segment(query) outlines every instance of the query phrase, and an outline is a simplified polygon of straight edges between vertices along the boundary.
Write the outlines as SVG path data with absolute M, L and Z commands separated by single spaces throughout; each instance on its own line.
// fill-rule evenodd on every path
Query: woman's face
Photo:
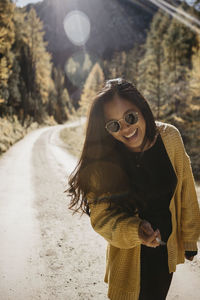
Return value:
M 104 112 L 105 122 L 107 122 L 111 120 L 120 120 L 121 129 L 117 132 L 110 133 L 113 137 L 120 141 L 132 151 L 141 151 L 141 147 L 143 140 L 145 136 L 146 128 L 146 123 L 139 109 L 133 104 L 127 100 L 125 99 L 120 98 L 116 96 L 113 100 L 109 102 L 104 104 Z M 122 119 L 125 113 L 130 112 L 128 111 L 133 111 L 138 112 L 138 119 L 137 123 L 130 125 L 128 124 L 123 120 Z

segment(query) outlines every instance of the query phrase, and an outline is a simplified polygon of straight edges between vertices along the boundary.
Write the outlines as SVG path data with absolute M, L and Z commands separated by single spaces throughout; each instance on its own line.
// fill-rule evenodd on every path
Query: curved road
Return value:
M 66 188 L 67 177 L 73 169 L 77 160 L 66 151 L 64 143 L 59 139 L 58 134 L 63 127 L 70 126 L 80 126 L 80 121 L 65 125 L 61 125 L 39 129 L 30 133 L 23 139 L 10 148 L 0 159 L 0 245 L 0 300 L 35 300 L 39 299 L 46 300 L 80 300 L 88 300 L 92 299 L 103 300 L 107 299 L 107 286 L 103 281 L 105 266 L 105 259 L 106 241 L 92 230 L 88 216 L 84 215 L 80 218 L 76 213 L 73 217 L 71 211 L 67 208 L 68 202 L 66 196 L 63 192 Z M 200 299 L 200 267 L 199 258 L 191 262 L 187 262 L 183 265 L 179 265 L 173 279 L 169 294 L 168 299 L 195 300 Z

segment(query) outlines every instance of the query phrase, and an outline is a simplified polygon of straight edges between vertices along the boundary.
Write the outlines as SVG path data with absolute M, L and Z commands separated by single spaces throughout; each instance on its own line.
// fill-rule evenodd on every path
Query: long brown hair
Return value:
M 71 198 L 71 200 L 68 208 L 76 212 L 81 212 L 90 215 L 89 207 L 87 199 L 87 193 L 94 191 L 96 195 L 96 199 L 93 201 L 97 200 L 100 195 L 107 192 L 114 196 L 109 196 L 109 203 L 113 202 L 117 205 L 118 202 L 118 209 L 130 212 L 130 206 L 124 199 L 128 197 L 130 199 L 131 192 L 128 186 L 128 178 L 126 170 L 126 162 L 123 160 L 127 158 L 120 154 L 123 149 L 123 144 L 116 139 L 105 130 L 105 121 L 103 108 L 105 103 L 112 100 L 116 95 L 131 102 L 140 110 L 146 122 L 146 132 L 142 147 L 143 149 L 147 140 L 151 142 L 154 140 L 156 132 L 156 124 L 151 110 L 146 100 L 136 88 L 133 84 L 121 78 L 107 80 L 104 87 L 99 92 L 93 100 L 88 117 L 86 133 L 85 139 L 80 159 L 75 169 L 71 174 L 68 181 L 69 187 L 66 191 Z M 135 205 L 131 204 L 131 214 L 136 213 L 137 209 L 136 200 L 135 196 Z M 95 177 L 97 187 L 91 186 L 91 177 Z M 99 200 L 103 201 L 106 199 L 101 199 Z

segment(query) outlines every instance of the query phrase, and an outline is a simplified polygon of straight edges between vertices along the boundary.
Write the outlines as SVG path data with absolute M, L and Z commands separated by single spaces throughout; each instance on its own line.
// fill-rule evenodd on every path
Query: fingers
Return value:
M 160 245 L 158 241 L 156 240 L 157 234 L 156 230 L 152 235 L 148 236 L 144 236 L 142 240 L 142 243 L 147 246 L 150 247 L 154 247 L 154 248 Z
M 160 230 L 158 229 L 156 229 L 157 235 L 157 237 L 161 240 L 162 240 Z
M 154 234 L 149 237 L 146 241 L 147 245 L 150 247 L 154 247 L 154 248 L 161 245 L 160 244 L 156 239 L 157 237 L 157 233 L 155 230 Z
M 161 245 L 155 240 L 151 242 L 149 242 L 143 241 L 142 244 L 148 247 L 156 248 L 157 247 Z
M 185 254 L 185 258 L 188 260 L 192 261 L 194 257 L 195 256 L 189 257 L 188 258 Z
M 154 247 L 154 248 L 161 245 L 160 244 L 156 239 L 158 237 L 160 237 L 160 233 L 159 230 L 154 231 L 156 232 L 153 231 L 153 233 L 149 235 L 146 234 L 146 232 L 142 231 L 141 234 L 142 243 L 147 246 L 150 247 Z
M 139 230 L 139 236 L 142 241 L 142 245 L 143 244 L 149 247 L 154 247 L 160 246 L 160 242 L 155 239 L 158 238 L 161 240 L 161 235 L 159 229 L 156 229 L 154 233 L 154 231 L 151 225 L 148 221 L 144 220 L 143 220 L 140 225 Z
M 193 256 L 187 259 L 191 260 L 189 261 L 192 261 L 194 257 Z
M 141 229 L 148 235 L 152 235 L 154 232 L 153 228 L 152 228 L 150 223 L 149 222 L 144 220 L 141 225 Z

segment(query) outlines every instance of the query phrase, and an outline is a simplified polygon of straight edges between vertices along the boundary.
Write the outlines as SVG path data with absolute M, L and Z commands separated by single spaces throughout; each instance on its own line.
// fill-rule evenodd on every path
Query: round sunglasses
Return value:
M 114 133 L 118 132 L 121 128 L 120 120 L 121 121 L 123 119 L 128 125 L 132 125 L 138 122 L 138 112 L 132 111 L 125 113 L 123 118 L 119 120 L 111 120 L 106 123 L 105 127 L 109 133 Z

